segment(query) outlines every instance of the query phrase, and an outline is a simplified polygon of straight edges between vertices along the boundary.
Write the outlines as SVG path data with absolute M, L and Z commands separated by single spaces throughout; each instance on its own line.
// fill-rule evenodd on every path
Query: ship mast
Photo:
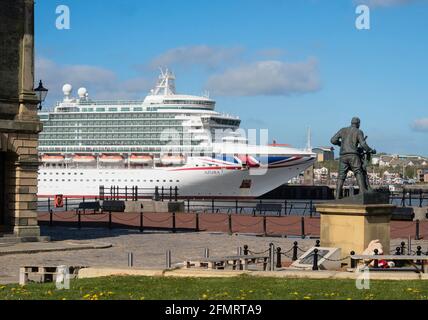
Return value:
M 161 73 L 159 77 L 158 82 L 154 90 L 152 90 L 152 95 L 163 95 L 167 96 L 170 95 L 174 95 L 176 94 L 175 81 L 175 75 L 167 69 L 166 70 L 160 69 Z

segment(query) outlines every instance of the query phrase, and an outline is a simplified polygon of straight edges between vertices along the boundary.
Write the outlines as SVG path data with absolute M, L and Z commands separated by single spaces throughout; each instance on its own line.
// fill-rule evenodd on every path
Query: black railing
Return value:
M 81 202 L 92 201 L 115 200 L 136 201 L 144 199 L 151 199 L 159 201 L 184 201 L 186 212 L 212 213 L 245 214 L 277 216 L 299 215 L 304 216 L 319 216 L 315 209 L 315 205 L 326 201 L 302 200 L 258 199 L 226 198 L 228 199 L 214 198 L 186 197 L 180 196 L 178 187 L 168 187 L 142 188 L 137 186 L 127 187 L 112 186 L 108 187 L 100 186 L 99 196 L 95 197 L 89 197 L 75 198 L 64 196 L 62 208 L 55 208 L 55 198 L 42 199 L 38 201 L 38 211 L 48 212 L 52 209 L 56 211 L 66 211 L 75 210 Z M 428 190 L 416 189 L 404 189 L 399 191 L 390 191 L 390 203 L 397 206 L 406 207 L 410 206 L 417 207 L 421 207 L 428 206 Z
M 404 188 L 399 191 L 390 191 L 390 203 L 393 204 L 404 207 L 409 206 L 416 206 L 421 207 L 428 206 L 428 190 L 418 189 L 408 189 Z
M 172 201 L 178 201 L 178 186 L 173 187 L 171 186 L 167 187 L 161 186 L 162 187 L 157 186 L 154 188 L 143 188 L 136 186 L 127 187 L 111 186 L 110 187 L 100 186 L 99 189 L 99 198 L 101 201 L 108 200 L 115 200 L 136 201 L 144 199 L 153 199 L 157 201 L 163 201 L 167 200 Z

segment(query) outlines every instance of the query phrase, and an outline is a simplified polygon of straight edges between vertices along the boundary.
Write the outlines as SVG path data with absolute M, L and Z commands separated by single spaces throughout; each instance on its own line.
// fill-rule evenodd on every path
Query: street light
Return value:
M 44 88 L 43 85 L 42 81 L 40 79 L 39 86 L 35 89 L 34 90 L 37 96 L 39 101 L 39 105 L 38 109 L 41 110 L 42 108 L 42 104 L 45 100 L 48 93 L 48 89 Z

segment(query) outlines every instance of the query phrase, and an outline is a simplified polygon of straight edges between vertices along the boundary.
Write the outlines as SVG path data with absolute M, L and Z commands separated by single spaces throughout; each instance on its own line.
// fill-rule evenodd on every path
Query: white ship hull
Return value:
M 141 190 L 145 188 L 153 189 L 156 187 L 168 189 L 177 187 L 179 197 L 219 197 L 223 198 L 232 197 L 247 197 L 252 198 L 260 196 L 280 186 L 299 174 L 314 163 L 313 157 L 305 157 L 284 166 L 267 168 L 247 169 L 232 164 L 219 167 L 212 167 L 190 166 L 170 168 L 124 169 L 60 169 L 40 168 L 39 175 L 38 197 L 43 198 L 52 197 L 57 194 L 62 194 L 69 197 L 99 197 L 99 186 L 104 186 L 108 191 L 111 186 L 126 187 L 138 186 Z

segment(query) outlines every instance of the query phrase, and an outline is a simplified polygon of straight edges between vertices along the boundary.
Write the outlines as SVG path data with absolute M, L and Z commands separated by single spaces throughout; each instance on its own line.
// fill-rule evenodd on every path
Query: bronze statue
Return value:
M 331 143 L 340 147 L 340 154 L 339 173 L 336 192 L 336 199 L 341 199 L 343 196 L 343 188 L 347 175 L 350 170 L 354 173 L 361 193 L 370 189 L 369 179 L 367 173 L 367 166 L 372 154 L 376 154 L 376 150 L 369 147 L 366 142 L 366 139 L 363 133 L 360 129 L 360 119 L 355 116 L 352 120 L 350 127 L 343 128 L 331 139 Z

